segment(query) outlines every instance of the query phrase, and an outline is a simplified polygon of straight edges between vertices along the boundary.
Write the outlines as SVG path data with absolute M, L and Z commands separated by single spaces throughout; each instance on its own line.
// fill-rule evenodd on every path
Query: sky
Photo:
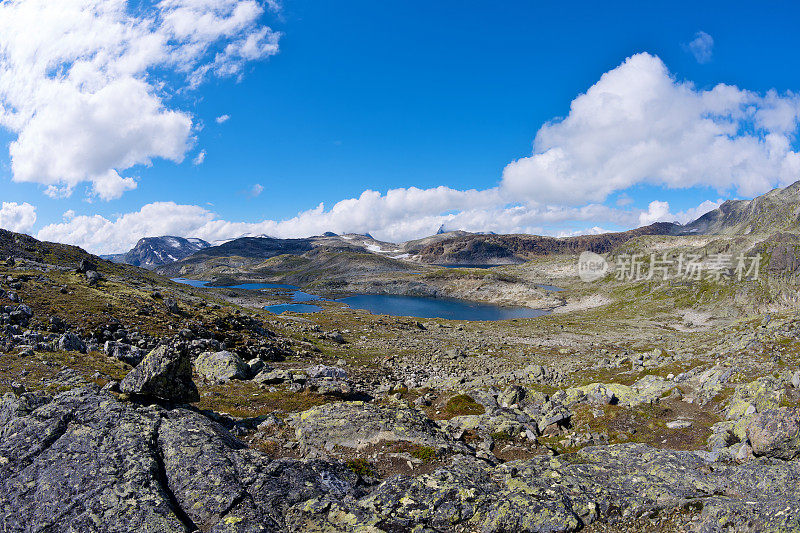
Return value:
M 123 253 L 144 236 L 177 235 L 216 241 L 248 234 L 298 238 L 328 231 L 366 233 L 395 243 L 436 233 L 437 229 L 566 235 L 623 230 L 658 221 L 688 222 L 728 199 L 749 198 L 800 179 L 797 128 L 800 121 L 798 5 L 790 3 L 684 2 L 499 2 L 448 1 L 172 0 L 1 0 L 0 19 L 0 226 L 45 240 L 77 244 L 94 253 Z

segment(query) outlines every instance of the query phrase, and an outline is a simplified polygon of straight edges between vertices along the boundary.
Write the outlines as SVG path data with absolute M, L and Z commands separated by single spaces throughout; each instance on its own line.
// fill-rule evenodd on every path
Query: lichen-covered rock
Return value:
M 785 391 L 782 381 L 766 375 L 751 382 L 737 386 L 730 401 L 726 418 L 732 420 L 748 417 L 761 412 L 779 407 L 780 403 L 785 396 Z
M 628 407 L 658 402 L 665 393 L 675 387 L 675 383 L 658 376 L 648 375 L 629 386 L 617 383 L 593 383 L 585 386 L 569 388 L 564 391 L 566 395 L 564 402 L 569 404 L 585 402 L 598 403 L 613 403 Z
M 756 457 L 743 465 L 713 460 L 713 454 L 659 450 L 640 444 L 596 446 L 556 457 L 540 456 L 494 466 L 467 453 L 453 455 L 435 469 L 416 476 L 397 475 L 369 487 L 344 464 L 324 461 L 274 460 L 244 445 L 218 423 L 194 410 L 124 402 L 95 389 L 73 390 L 11 410 L 0 426 L 0 532 L 20 533 L 32 531 L 73 532 L 297 532 L 324 531 L 359 532 L 431 531 L 450 532 L 573 532 L 597 521 L 625 525 L 635 518 L 688 507 L 693 531 L 800 531 L 800 462 Z M 439 442 L 453 443 L 420 414 L 407 409 L 342 402 L 327 410 L 318 407 L 303 414 L 315 423 L 308 426 L 341 445 L 344 435 L 357 435 L 370 441 L 392 435 L 432 446 Z M 17 396 L 5 395 L 1 405 L 21 405 Z
M 337 446 L 357 450 L 383 442 L 403 442 L 456 452 L 468 453 L 469 449 L 464 443 L 455 441 L 434 422 L 416 410 L 402 407 L 381 407 L 373 404 L 361 402 L 335 402 L 312 408 L 299 414 L 290 422 L 295 426 L 296 437 L 307 451 L 325 454 Z
M 265 368 L 256 375 L 253 380 L 256 382 L 266 384 L 276 384 L 288 382 L 292 382 L 305 383 L 307 376 L 303 373 L 298 372 L 285 369 L 277 369 Z
M 76 390 L 61 394 L 28 415 L 15 417 L 0 427 L 0 531 L 11 533 L 36 531 L 118 533 L 133 531 L 160 533 L 197 531 L 230 532 L 268 532 L 287 531 L 284 516 L 292 505 L 314 499 L 345 500 L 363 496 L 355 474 L 342 465 L 313 461 L 272 460 L 243 446 L 222 427 L 193 410 L 124 404 L 97 390 Z
M 713 367 L 702 372 L 696 379 L 698 394 L 704 401 L 711 399 L 720 392 L 730 379 L 734 372 L 734 368 L 718 365 Z
M 507 407 L 520 403 L 524 399 L 526 391 L 523 387 L 517 386 L 509 386 L 498 396 L 497 401 L 500 406 Z
M 410 531 L 553 532 L 575 531 L 596 521 L 625 524 L 633 518 L 667 509 L 681 508 L 688 503 L 701 502 L 695 524 L 698 531 L 717 532 L 747 524 L 752 531 L 792 531 L 800 528 L 800 496 L 795 489 L 800 468 L 796 463 L 773 464 L 756 460 L 741 466 L 710 462 L 699 454 L 654 449 L 642 444 L 587 447 L 578 453 L 509 462 L 495 467 L 468 457 L 454 457 L 449 464 L 433 472 L 415 477 L 395 476 L 383 482 L 366 497 L 354 502 L 309 501 L 294 507 L 286 518 L 292 530 L 377 531 Z
M 120 391 L 172 402 L 191 402 L 199 400 L 199 394 L 192 379 L 190 358 L 185 350 L 164 346 L 159 346 L 148 354 L 137 367 L 127 374 L 120 384 Z
M 783 407 L 778 409 L 769 409 L 755 416 L 746 428 L 755 455 L 787 459 L 792 459 L 800 455 L 800 408 Z
M 0 427 L 15 417 L 24 416 L 28 414 L 38 407 L 46 403 L 50 398 L 45 395 L 37 393 L 23 393 L 18 396 L 12 393 L 5 393 L 0 400 Z
M 237 355 L 229 351 L 220 351 L 218 352 L 205 352 L 199 355 L 194 363 L 195 369 L 198 374 L 209 380 L 216 381 L 235 379 L 243 380 L 248 378 L 250 369 L 248 365 Z

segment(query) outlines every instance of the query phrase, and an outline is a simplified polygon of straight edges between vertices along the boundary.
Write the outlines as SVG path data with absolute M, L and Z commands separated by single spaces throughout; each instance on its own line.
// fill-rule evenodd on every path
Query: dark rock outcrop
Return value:
M 192 370 L 191 361 L 188 354 L 184 349 L 162 345 L 150 352 L 137 367 L 127 374 L 120 384 L 120 390 L 123 392 L 170 402 L 191 402 L 199 400 L 199 394 L 192 378 Z
M 65 351 L 77 351 L 83 353 L 87 352 L 87 347 L 84 341 L 74 333 L 65 333 L 58 339 L 58 349 Z
M 0 428 L 0 531 L 11 533 L 37 531 L 125 532 L 182 533 L 199 530 L 219 532 L 286 531 L 284 513 L 295 503 L 316 499 L 360 496 L 357 476 L 342 465 L 313 461 L 272 460 L 243 446 L 221 426 L 195 411 L 120 403 L 107 394 L 92 390 L 75 390 L 63 394 L 29 414 L 13 418 Z

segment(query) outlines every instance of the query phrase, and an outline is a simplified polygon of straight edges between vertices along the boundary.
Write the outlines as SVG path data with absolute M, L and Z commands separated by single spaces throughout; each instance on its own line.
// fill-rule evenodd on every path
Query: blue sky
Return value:
M 25 183 L 15 179 L 10 152 L 0 149 L 0 200 L 35 206 L 35 223 L 15 222 L 32 235 L 53 224 L 63 224 L 40 235 L 76 243 L 96 251 L 111 252 L 159 226 L 136 224 L 113 230 L 132 233 L 130 240 L 114 237 L 107 246 L 88 236 L 106 226 L 87 226 L 83 217 L 101 217 L 110 223 L 149 204 L 166 201 L 209 211 L 192 213 L 204 220 L 257 224 L 263 220 L 284 221 L 323 202 L 326 210 L 341 200 L 359 197 L 363 191 L 416 187 L 425 190 L 443 186 L 458 191 L 484 191 L 503 186 L 504 170 L 509 163 L 532 155 L 532 144 L 541 126 L 569 115 L 571 102 L 632 56 L 644 52 L 661 63 L 678 83 L 690 81 L 696 91 L 706 91 L 721 83 L 762 96 L 774 88 L 790 108 L 797 102 L 786 92 L 800 89 L 800 74 L 794 52 L 800 48 L 797 6 L 785 1 L 756 6 L 727 2 L 638 2 L 594 3 L 441 1 L 323 2 L 284 0 L 278 9 L 263 8 L 245 32 L 266 26 L 277 35 L 277 49 L 240 63 L 234 75 L 207 76 L 197 87 L 188 87 L 181 69 L 159 65 L 133 75 L 166 81 L 157 91 L 163 108 L 183 113 L 191 119 L 191 135 L 180 163 L 154 155 L 151 165 L 115 166 L 122 178 L 135 178 L 135 188 L 101 198 L 88 180 L 78 180 L 67 197 L 44 194 L 49 183 L 31 174 Z M 570 201 L 570 190 L 547 190 L 539 207 L 597 205 L 621 211 L 648 210 L 653 201 L 668 202 L 670 215 L 696 208 L 701 202 L 751 195 L 790 180 L 786 173 L 761 176 L 753 186 L 741 186 L 747 176 L 676 181 L 653 179 L 645 168 L 641 177 L 622 182 L 626 186 L 578 203 Z M 616 230 L 637 225 L 638 216 L 606 215 L 554 220 L 532 218 L 521 227 L 556 235 L 599 228 Z M 334 230 L 370 230 L 388 237 L 425 233 L 425 227 L 409 226 L 403 232 L 390 231 L 391 218 L 370 226 L 368 219 L 348 228 L 341 215 Z M 202 228 L 203 237 L 229 237 L 246 226 Z M 524 202 L 536 202 L 540 191 L 532 184 L 512 188 Z M 25 129 L 7 124 L 1 139 L 5 147 Z M 704 32 L 705 55 L 693 53 L 690 43 Z M 225 35 L 210 45 L 212 51 L 222 49 L 235 35 Z M 163 227 L 164 231 L 194 229 L 190 222 Z M 780 129 L 795 151 L 794 130 Z M 461 210 L 457 201 L 446 204 L 445 214 Z M 536 184 L 537 174 L 528 172 L 520 180 Z M 303 223 L 287 233 L 318 229 Z M 64 228 L 64 212 L 76 223 Z M 517 198 L 507 196 L 498 202 L 507 206 Z M 193 164 L 201 150 L 206 156 L 201 164 Z M 447 229 L 456 229 L 462 219 L 454 219 Z M 221 124 L 214 119 L 224 115 L 231 117 Z M 423 213 L 434 222 L 435 212 Z M 264 189 L 254 195 L 256 183 Z

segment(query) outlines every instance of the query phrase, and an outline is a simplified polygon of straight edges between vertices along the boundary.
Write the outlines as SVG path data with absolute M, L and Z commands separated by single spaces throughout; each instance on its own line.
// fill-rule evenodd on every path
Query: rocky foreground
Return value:
M 657 301 L 664 314 L 642 312 L 643 299 L 536 319 L 487 323 L 386 317 L 330 306 L 317 315 L 275 317 L 259 307 L 280 294 L 228 289 L 197 289 L 175 284 L 148 271 L 101 261 L 79 250 L 0 232 L 0 254 L 15 253 L 0 265 L 0 531 L 386 531 L 472 532 L 477 531 L 798 531 L 800 521 L 800 315 L 791 311 L 732 320 L 679 313 Z
M 379 482 L 363 464 L 326 459 L 274 459 L 246 445 L 233 434 L 283 424 L 275 419 L 238 420 L 173 402 L 198 399 L 187 352 L 163 347 L 154 350 L 120 382 L 101 388 L 78 388 L 52 396 L 30 393 L 3 395 L 0 413 L 0 526 L 3 531 L 233 531 L 574 531 L 597 522 L 627 525 L 646 519 L 654 527 L 670 521 L 695 531 L 748 530 L 800 530 L 800 410 L 793 408 L 768 409 L 750 421 L 747 430 L 756 458 L 741 464 L 717 453 L 666 451 L 639 444 L 587 446 L 574 453 L 502 462 L 489 459 L 418 411 L 407 407 L 380 407 L 358 402 L 335 402 L 300 413 L 292 423 L 304 449 L 322 456 L 336 448 L 359 449 L 388 442 L 421 444 L 448 458 L 439 467 L 420 475 L 396 475 Z

